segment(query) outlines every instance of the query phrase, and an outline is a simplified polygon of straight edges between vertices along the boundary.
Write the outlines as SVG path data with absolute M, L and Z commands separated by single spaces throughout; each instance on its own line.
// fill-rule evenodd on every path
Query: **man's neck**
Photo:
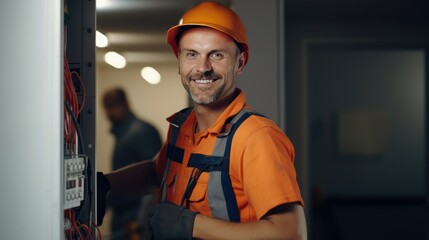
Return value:
M 214 124 L 218 118 L 229 105 L 236 97 L 239 93 L 240 92 L 236 89 L 235 91 L 225 98 L 224 99 L 220 101 L 210 105 L 206 105 L 194 104 L 194 107 L 197 121 L 197 125 L 195 130 L 197 133 L 200 132 L 204 131 Z

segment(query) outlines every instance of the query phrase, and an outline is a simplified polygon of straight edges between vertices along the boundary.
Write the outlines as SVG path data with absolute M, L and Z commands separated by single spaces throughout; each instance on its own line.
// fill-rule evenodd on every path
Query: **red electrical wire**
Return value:
M 64 32 L 64 100 L 68 102 L 76 118 L 77 118 L 82 111 L 84 107 L 85 103 L 86 95 L 85 87 L 82 79 L 79 74 L 75 71 L 71 71 L 68 63 L 67 56 L 66 51 L 67 53 L 67 29 Z M 64 113 L 64 133 L 65 143 L 73 145 L 76 143 L 76 127 L 72 123 L 71 117 L 65 108 Z M 73 77 L 78 80 L 82 94 L 82 101 L 80 107 L 79 105 L 78 98 L 74 84 Z
M 87 225 L 83 224 L 77 223 L 78 229 L 76 230 L 80 231 L 80 229 L 84 229 L 83 230 L 86 234 L 85 239 L 93 240 L 91 239 L 93 239 L 91 233 L 90 229 Z
M 73 97 L 73 90 L 71 85 L 70 87 L 70 82 L 71 76 L 68 65 L 66 54 L 64 52 L 64 98 L 69 104 L 74 113 L 75 111 L 75 105 Z M 65 131 L 65 142 L 71 144 L 73 141 L 73 134 L 75 131 L 74 126 L 71 121 L 71 118 L 69 114 L 66 109 L 64 109 L 64 113 L 65 125 L 64 123 Z
M 69 229 L 66 229 L 66 234 L 68 239 L 72 240 L 76 233 L 77 235 L 79 240 L 92 240 L 93 238 L 90 227 L 88 225 L 79 223 L 75 219 L 75 213 L 73 209 L 68 209 L 66 210 L 65 211 L 65 217 L 69 220 L 70 220 L 71 225 Z M 100 231 L 97 226 L 94 225 L 100 237 L 100 240 L 102 240 L 101 234 Z M 83 236 L 81 230 L 83 230 L 84 235 Z
M 102 240 L 102 236 L 101 232 L 99 228 L 96 224 L 92 223 L 92 224 L 95 228 L 96 229 L 100 240 Z
M 72 71 L 71 73 L 71 77 L 75 76 L 79 81 L 80 87 L 82 94 L 82 100 L 81 105 L 77 113 L 78 116 L 82 111 L 84 107 L 86 98 L 86 93 L 84 84 L 82 79 L 79 74 L 75 71 Z

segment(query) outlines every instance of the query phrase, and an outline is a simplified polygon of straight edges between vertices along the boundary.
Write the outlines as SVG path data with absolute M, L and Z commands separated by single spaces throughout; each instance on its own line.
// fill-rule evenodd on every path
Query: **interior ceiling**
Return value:
M 141 64 L 157 62 L 175 62 L 176 60 L 169 47 L 165 42 L 165 33 L 168 28 L 178 23 L 183 13 L 191 7 L 204 0 L 97 0 L 97 29 L 109 37 L 109 47 L 97 49 L 97 60 L 103 60 L 103 55 L 108 51 L 115 51 L 121 54 L 126 58 L 128 63 L 136 63 Z M 387 22 L 414 23 L 429 22 L 428 5 L 429 0 L 323 0 L 285 0 L 285 18 L 287 23 L 302 22 L 351 22 L 364 23 Z M 216 0 L 226 5 L 232 6 L 234 0 Z

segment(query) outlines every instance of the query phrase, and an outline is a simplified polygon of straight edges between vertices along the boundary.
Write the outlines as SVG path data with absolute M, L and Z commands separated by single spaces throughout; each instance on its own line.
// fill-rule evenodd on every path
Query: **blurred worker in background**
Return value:
M 143 160 L 151 159 L 157 154 L 160 149 L 162 144 L 160 136 L 156 128 L 151 124 L 136 117 L 131 110 L 124 90 L 120 88 L 115 88 L 106 92 L 103 99 L 103 103 L 105 110 L 107 116 L 112 125 L 111 131 L 116 140 L 112 160 L 112 169 L 115 170 Z M 131 239 L 131 235 L 136 235 L 134 231 L 135 226 L 144 226 L 138 223 L 147 210 L 155 203 L 155 197 L 150 195 L 144 197 L 125 195 L 112 192 L 109 196 L 109 206 L 112 210 L 112 215 L 111 230 L 113 239 Z M 139 235 L 143 236 L 144 232 L 140 232 Z M 140 229 L 139 230 L 144 231 L 147 229 Z
M 141 194 L 153 193 L 159 189 L 160 201 L 150 212 L 150 226 L 156 239 L 307 239 L 303 203 L 296 177 L 293 145 L 281 129 L 271 120 L 253 112 L 245 102 L 245 93 L 236 87 L 236 78 L 243 70 L 248 60 L 248 45 L 244 26 L 239 16 L 230 9 L 216 2 L 203 2 L 186 12 L 179 24 L 169 29 L 167 33 L 167 42 L 171 45 L 178 60 L 179 72 L 183 86 L 192 98 L 194 104 L 193 108 L 183 110 L 168 118 L 170 125 L 168 137 L 159 154 L 153 161 L 146 161 L 105 175 L 99 172 L 98 176 L 104 193 L 108 191 Z M 99 199 L 103 200 L 103 195 L 99 194 Z

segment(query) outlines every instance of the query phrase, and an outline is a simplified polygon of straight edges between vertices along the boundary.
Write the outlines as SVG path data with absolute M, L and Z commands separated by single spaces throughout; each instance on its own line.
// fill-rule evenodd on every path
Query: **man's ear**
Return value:
M 241 52 L 239 56 L 238 57 L 238 65 L 237 63 L 236 67 L 237 65 L 236 74 L 240 74 L 243 71 L 245 64 L 247 56 L 245 53 L 246 52 Z
M 180 75 L 181 74 L 180 63 L 180 55 L 177 56 L 178 62 L 177 61 L 178 67 L 178 74 Z

